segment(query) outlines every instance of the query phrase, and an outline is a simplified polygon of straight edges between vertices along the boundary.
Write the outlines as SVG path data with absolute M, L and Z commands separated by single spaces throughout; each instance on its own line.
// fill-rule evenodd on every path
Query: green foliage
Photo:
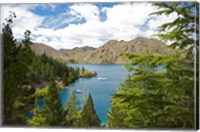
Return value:
M 45 116 L 45 111 L 42 109 L 35 108 L 33 111 L 34 116 L 35 115 L 32 119 L 28 119 L 27 122 L 28 125 L 31 126 L 38 127 L 39 125 L 39 127 L 43 126 L 44 127 L 48 125 L 47 122 L 47 118 Z
M 164 40 L 171 41 L 171 42 L 170 46 L 174 48 L 179 48 L 183 49 L 185 48 L 189 48 L 188 53 L 189 54 L 193 53 L 192 52 L 193 47 L 194 48 L 198 50 L 199 44 L 199 31 L 195 29 L 198 27 L 199 19 L 199 14 L 198 16 L 199 8 L 199 7 L 197 3 L 195 2 L 155 2 L 152 4 L 162 10 L 160 10 L 151 14 L 153 15 L 169 15 L 173 13 L 175 13 L 178 17 L 172 22 L 166 23 L 160 26 L 160 33 L 156 35 Z M 197 45 L 193 44 L 196 43 Z
M 75 90 L 73 90 L 71 95 L 69 99 L 66 104 L 66 108 L 65 108 L 67 112 L 66 119 L 66 124 L 71 127 L 78 127 L 80 123 L 80 121 L 79 121 L 81 117 L 80 112 L 77 107 L 76 104 L 76 99 Z
M 86 104 L 85 104 L 81 113 L 80 127 L 100 127 L 100 121 L 95 111 L 95 110 L 92 97 L 89 93 L 89 96 L 86 102 Z
M 51 79 L 50 85 L 48 89 L 48 93 L 46 97 L 45 95 L 44 101 L 45 99 L 45 109 L 44 107 L 45 111 L 46 119 L 48 126 L 62 126 L 64 121 L 64 118 L 65 114 L 62 108 L 61 100 L 60 100 L 58 92 L 58 88 L 56 88 L 56 85 L 54 81 L 52 80 Z
M 177 14 L 179 17 L 172 22 L 163 24 L 159 28 L 161 32 L 156 35 L 163 40 L 172 42 L 170 46 L 173 48 L 185 49 L 187 55 L 183 58 L 176 56 L 157 56 L 150 54 L 133 55 L 129 54 L 125 54 L 123 55 L 131 61 L 134 66 L 128 66 L 126 67 L 128 71 L 134 70 L 135 74 L 129 77 L 118 90 L 118 93 L 114 95 L 112 102 L 113 106 L 108 115 L 109 121 L 108 126 L 111 127 L 152 128 L 194 128 L 194 96 L 194 81 L 193 60 L 195 60 L 194 48 L 196 51 L 197 68 L 198 67 L 199 53 L 199 31 L 195 30 L 198 27 L 199 15 L 198 16 L 199 8 L 196 2 L 155 2 L 152 4 L 162 10 L 152 13 L 152 15 L 169 15 L 173 13 Z M 157 67 L 163 67 L 163 71 L 157 71 Z M 121 118 L 117 121 L 117 116 Z M 199 73 L 197 69 L 197 75 Z
M 83 67 L 80 69 L 79 70 L 79 77 L 93 77 L 97 75 L 97 73 L 95 71 L 94 73 L 87 70 Z
M 91 72 L 87 70 L 84 70 L 84 72 L 81 72 L 79 76 L 82 77 L 92 77 L 96 76 L 96 73 Z
M 190 61 L 184 59 L 177 56 L 160 56 L 149 54 L 134 55 L 128 54 L 124 54 L 126 58 L 130 59 L 133 65 L 131 70 L 129 66 L 129 71 L 133 70 L 136 72 L 126 80 L 118 90 L 117 94 L 115 94 L 112 100 L 112 108 L 109 112 L 108 118 L 109 122 L 109 127 L 144 128 L 194 128 L 194 88 L 193 90 L 194 85 L 193 81 L 194 81 L 193 75 L 194 73 L 190 65 Z M 158 67 L 163 67 L 164 69 L 160 71 L 156 71 Z
M 126 124 L 125 123 L 127 122 L 124 122 L 124 118 L 126 114 L 127 113 L 123 113 L 123 111 L 120 111 L 120 107 L 116 106 L 113 101 L 112 104 L 113 106 L 111 110 L 109 110 L 107 116 L 109 120 L 108 123 L 108 127 L 113 128 L 126 128 Z
M 48 86 L 46 86 L 46 87 L 42 89 L 36 88 L 35 95 L 36 98 L 40 98 L 44 97 L 48 95 Z
M 3 93 L 3 100 L 4 98 L 3 107 L 3 124 L 6 125 L 25 125 L 26 123 L 26 118 L 25 114 L 30 110 L 30 106 L 34 104 L 34 100 L 32 96 L 34 93 L 34 89 L 32 89 L 32 87 L 26 85 L 26 74 L 28 73 L 29 69 L 28 67 L 31 63 L 33 58 L 33 54 L 29 49 L 29 45 L 27 45 L 27 48 L 22 48 L 22 46 L 16 46 L 16 41 L 13 36 L 11 28 L 13 19 L 17 16 L 12 12 L 10 12 L 10 15 L 7 20 L 3 27 L 2 32 L 4 55 L 3 64 L 4 62 L 3 73 L 4 82 Z M 29 38 L 29 35 L 27 35 L 27 38 Z
M 12 11 L 10 15 L 6 20 L 6 24 L 3 25 L 2 36 L 3 40 L 2 44 L 4 53 L 3 64 L 4 62 L 3 69 L 4 86 L 3 89 L 3 125 L 13 125 L 47 126 L 79 126 L 80 124 L 81 113 L 77 108 L 75 102 L 75 93 L 74 91 L 69 101 L 66 109 L 63 108 L 59 97 L 58 89 L 55 82 L 66 85 L 70 84 L 79 78 L 80 68 L 72 68 L 49 57 L 44 54 L 40 56 L 35 55 L 31 48 L 30 35 L 31 33 L 28 29 L 24 34 L 24 40 L 22 40 L 22 43 L 17 43 L 13 36 L 11 27 L 13 20 L 16 16 Z M 44 98 L 45 102 L 45 107 L 41 109 L 37 108 L 38 98 Z M 91 72 L 84 70 L 84 76 L 91 76 Z M 28 115 L 32 113 L 34 115 L 32 118 Z M 93 102 L 91 107 L 93 109 Z
M 172 22 L 168 23 L 166 23 L 160 26 L 160 32 L 157 36 L 166 41 L 171 41 L 171 45 L 170 46 L 174 48 L 180 48 L 185 50 L 186 52 L 186 57 L 188 60 L 192 60 L 196 63 L 191 63 L 191 66 L 195 64 L 194 69 L 196 66 L 195 78 L 196 76 L 196 111 L 200 111 L 199 110 L 199 80 L 199 31 L 199 6 L 198 2 L 193 1 L 195 2 L 169 2 L 161 3 L 157 2 L 152 5 L 156 6 L 162 10 L 157 12 L 151 13 L 154 15 L 161 15 L 163 14 L 168 15 L 172 13 L 176 13 L 179 17 Z M 196 117 L 199 117 L 199 113 L 197 112 L 196 113 Z
M 66 104 L 66 108 L 68 109 L 68 108 L 76 106 L 76 99 L 75 90 L 73 90 L 69 99 Z
M 44 82 L 49 82 L 51 77 L 53 77 L 57 80 L 61 82 L 65 85 L 67 85 L 73 82 L 79 78 L 79 69 L 75 69 L 71 67 L 65 65 L 65 64 L 53 59 L 50 57 L 46 56 L 46 54 L 42 54 L 41 56 L 35 56 L 31 65 L 29 68 L 30 68 L 30 72 L 27 75 L 28 81 L 32 86 L 37 87 Z

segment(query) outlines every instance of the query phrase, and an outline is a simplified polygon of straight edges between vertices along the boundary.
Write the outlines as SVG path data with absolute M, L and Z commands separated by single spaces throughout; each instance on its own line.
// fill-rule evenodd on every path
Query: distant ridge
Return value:
M 78 47 L 71 49 L 65 49 L 57 50 L 50 47 L 44 44 L 40 43 L 34 43 L 31 47 L 32 49 L 35 53 L 41 55 L 39 54 L 45 53 L 46 55 L 63 62 L 72 63 L 96 64 L 125 64 L 130 63 L 125 59 L 120 56 L 121 51 L 122 52 L 130 53 L 134 54 L 142 52 L 146 52 L 165 55 L 175 54 L 175 50 L 171 49 L 167 45 L 156 39 L 155 39 L 139 37 L 129 41 L 122 41 L 124 40 L 119 41 L 115 40 L 111 40 L 106 43 L 100 47 L 99 48 L 95 48 L 88 46 L 86 46 L 78 48 Z
M 63 53 L 70 57 L 73 62 L 80 63 L 99 64 L 111 63 L 116 64 L 125 64 L 130 63 L 125 59 L 120 56 L 121 51 L 122 52 L 130 53 L 134 54 L 142 52 L 146 52 L 158 54 L 163 54 L 167 55 L 176 53 L 175 52 L 175 51 L 167 46 L 167 45 L 156 39 L 151 39 L 140 37 L 139 37 L 129 41 L 122 41 L 124 40 L 119 41 L 115 40 L 111 40 L 106 43 L 100 47 L 95 49 L 93 48 L 89 48 L 86 50 L 82 50 L 86 48 L 75 48 L 71 50 L 59 50 Z
M 62 62 L 66 62 L 68 61 L 68 57 L 67 59 L 66 55 L 59 51 L 51 47 L 41 43 L 34 43 L 31 45 L 31 49 L 37 54 L 40 55 L 44 53 L 48 56 L 49 56 Z

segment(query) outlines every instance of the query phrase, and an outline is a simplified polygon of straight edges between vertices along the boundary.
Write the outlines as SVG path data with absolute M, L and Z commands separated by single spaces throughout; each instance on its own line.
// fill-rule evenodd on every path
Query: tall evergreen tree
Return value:
M 171 42 L 170 47 L 181 49 L 185 52 L 180 56 L 157 56 L 149 54 L 139 55 L 134 56 L 128 54 L 124 55 L 137 67 L 129 67 L 128 70 L 134 70 L 135 74 L 128 79 L 118 90 L 118 93 L 114 97 L 112 101 L 113 106 L 108 115 L 110 127 L 132 127 L 136 128 L 140 127 L 167 128 L 194 128 L 195 125 L 194 120 L 194 101 L 193 103 L 194 95 L 194 73 L 193 68 L 195 65 L 193 62 L 196 58 L 196 67 L 199 67 L 199 31 L 197 30 L 199 18 L 198 11 L 199 13 L 199 5 L 195 2 L 155 2 L 152 4 L 160 9 L 156 12 L 152 13 L 152 15 L 169 15 L 173 13 L 177 14 L 178 17 L 174 21 L 164 24 L 159 27 L 159 33 L 156 35 L 162 39 L 162 40 Z M 117 119 L 116 114 L 123 116 L 122 122 L 126 123 L 115 122 Z M 163 71 L 157 73 L 156 68 L 160 66 L 164 67 Z M 197 81 L 199 73 L 197 69 L 196 73 Z M 196 86 L 198 87 L 198 81 Z
M 49 86 L 48 91 L 47 97 L 46 95 L 44 99 L 45 101 L 45 107 L 46 119 L 48 126 L 62 126 L 63 124 L 64 119 L 65 115 L 63 114 L 65 114 L 62 108 L 61 100 L 60 100 L 58 92 L 58 88 L 56 87 L 56 83 L 55 83 L 52 78 Z
M 66 119 L 66 124 L 71 127 L 78 127 L 80 123 L 80 121 L 79 121 L 81 117 L 80 112 L 77 107 L 76 104 L 77 103 L 76 100 L 75 90 L 73 90 L 71 95 L 69 99 L 66 104 L 66 108 L 65 108 L 67 112 Z
M 191 68 L 195 69 L 194 75 L 195 73 L 196 80 L 195 78 L 196 84 L 194 88 L 195 90 L 196 88 L 196 116 L 197 126 L 195 127 L 199 128 L 199 119 L 198 121 L 199 113 L 199 74 L 200 76 L 199 69 L 199 3 L 194 1 L 195 2 L 155 2 L 152 4 L 160 9 L 160 10 L 156 12 L 152 13 L 152 15 L 169 15 L 173 13 L 178 15 L 176 16 L 178 16 L 174 21 L 167 23 L 164 24 L 159 27 L 159 31 L 161 31 L 156 35 L 159 37 L 163 40 L 165 41 L 169 41 L 171 42 L 170 46 L 173 48 L 177 48 L 184 49 L 185 52 L 186 50 L 186 58 L 191 64 Z
M 112 100 L 112 108 L 109 112 L 108 118 L 108 122 L 109 127 L 115 127 L 138 128 L 194 128 L 194 88 L 193 90 L 194 83 L 193 72 L 188 63 L 184 61 L 184 59 L 177 56 L 162 56 L 147 54 L 136 55 L 124 54 L 132 62 L 133 66 L 129 66 L 126 68 L 130 71 L 134 69 L 135 73 L 118 89 L 118 93 L 114 95 L 114 97 Z M 158 71 L 157 68 L 161 66 L 165 69 Z M 118 121 L 118 117 L 119 118 L 121 122 Z
M 14 116 L 14 111 L 13 106 L 15 99 L 17 89 L 16 89 L 18 84 L 16 79 L 15 78 L 15 69 L 11 68 L 15 65 L 14 63 L 16 59 L 15 58 L 15 54 L 16 56 L 17 49 L 15 45 L 16 40 L 14 39 L 12 31 L 10 25 L 11 27 L 13 16 L 14 18 L 16 17 L 15 14 L 10 14 L 9 18 L 7 20 L 7 24 L 5 24 L 2 30 L 3 45 L 4 53 L 3 63 L 4 61 L 3 68 L 3 76 L 4 80 L 3 95 L 4 102 L 3 103 L 3 125 L 12 124 Z
M 35 92 L 34 91 L 30 86 L 25 85 L 26 83 L 26 76 L 29 71 L 28 65 L 29 66 L 30 65 L 33 58 L 33 54 L 31 54 L 29 49 L 29 45 L 25 48 L 22 46 L 16 46 L 16 41 L 13 36 L 11 26 L 14 18 L 17 17 L 14 15 L 16 14 L 11 12 L 6 24 L 4 24 L 2 38 L 3 38 L 4 60 L 4 70 L 3 77 L 4 75 L 4 80 L 3 97 L 4 95 L 3 111 L 4 115 L 3 122 L 4 125 L 25 125 L 26 123 L 26 115 L 29 111 L 30 105 L 34 102 L 31 95 Z M 24 40 L 28 43 L 30 43 L 29 39 L 29 35 L 27 35 Z
M 91 94 L 89 94 L 89 96 L 86 102 L 86 103 L 83 108 L 81 115 L 80 127 L 100 127 L 100 121 L 97 115 L 94 107 L 93 100 Z

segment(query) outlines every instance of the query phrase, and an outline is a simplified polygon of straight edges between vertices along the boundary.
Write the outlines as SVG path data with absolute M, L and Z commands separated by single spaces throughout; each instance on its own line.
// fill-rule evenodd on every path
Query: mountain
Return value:
M 142 52 L 147 52 L 157 54 L 161 54 L 166 55 L 175 54 L 175 50 L 171 49 L 167 45 L 156 39 L 151 39 L 140 37 L 139 37 L 129 41 L 122 41 L 124 40 L 119 41 L 115 40 L 111 40 L 106 43 L 100 47 L 99 48 L 95 48 L 87 46 L 78 48 L 79 47 L 77 47 L 73 49 L 66 49 L 56 50 L 46 45 L 39 43 L 34 43 L 31 47 L 32 49 L 35 53 L 40 55 L 40 54 L 44 53 L 48 56 L 50 56 L 55 59 L 57 59 L 63 62 L 71 63 L 75 63 L 96 64 L 112 64 L 110 63 L 119 64 L 126 64 L 129 62 L 119 54 L 123 52 L 135 54 Z
M 77 47 L 70 50 L 68 49 L 61 49 L 60 52 L 61 52 L 70 58 L 69 61 L 71 63 L 87 63 L 91 56 L 90 54 L 94 52 L 94 51 L 97 49 L 92 47 L 86 46 L 79 48 Z
M 167 45 L 156 39 L 149 39 L 141 37 L 139 37 L 130 41 L 121 41 L 111 40 L 107 42 L 107 43 L 100 47 L 95 49 L 96 48 L 89 47 L 75 48 L 71 50 L 59 50 L 63 53 L 69 57 L 71 62 L 74 63 L 80 63 L 99 64 L 109 63 L 120 64 L 124 64 L 128 63 L 128 61 L 120 56 L 120 53 L 123 52 L 130 53 L 134 54 L 142 52 L 146 52 L 158 54 L 163 54 L 167 55 L 171 54 L 175 54 L 175 51 L 167 46 Z
M 48 56 L 49 56 L 62 62 L 67 62 L 69 58 L 64 54 L 58 50 L 55 49 L 51 47 L 41 43 L 34 43 L 31 45 L 31 49 L 38 55 L 40 55 L 44 53 Z

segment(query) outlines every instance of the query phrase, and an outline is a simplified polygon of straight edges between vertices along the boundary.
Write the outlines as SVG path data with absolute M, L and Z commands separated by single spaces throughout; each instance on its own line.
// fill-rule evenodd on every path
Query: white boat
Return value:
M 96 79 L 101 80 L 106 80 L 107 78 L 103 76 L 103 74 Z
M 83 91 L 78 89 L 77 88 L 76 93 L 81 93 Z
M 103 77 L 99 77 L 96 79 L 101 80 L 106 80 L 108 78 Z

